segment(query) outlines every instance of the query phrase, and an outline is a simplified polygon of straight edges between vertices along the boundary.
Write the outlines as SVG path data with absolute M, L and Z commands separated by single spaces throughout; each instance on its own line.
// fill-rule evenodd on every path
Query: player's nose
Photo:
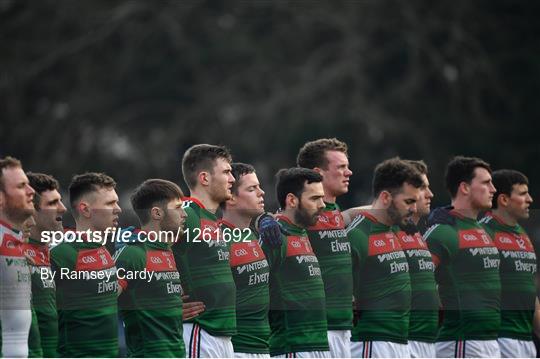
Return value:
M 57 212 L 60 214 L 64 214 L 67 210 L 67 209 L 64 204 L 60 201 L 59 204 Z

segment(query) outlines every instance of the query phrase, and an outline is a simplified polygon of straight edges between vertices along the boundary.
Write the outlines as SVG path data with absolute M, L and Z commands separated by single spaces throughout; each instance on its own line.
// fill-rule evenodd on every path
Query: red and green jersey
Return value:
M 183 287 L 186 294 L 190 296 L 190 300 L 204 302 L 206 310 L 190 321 L 197 323 L 210 334 L 216 336 L 232 336 L 236 334 L 236 290 L 229 262 L 229 243 L 220 238 L 220 227 L 215 214 L 207 210 L 201 202 L 193 198 L 184 198 L 184 208 L 187 214 L 184 236 L 172 247 L 181 277 Z
M 85 242 L 81 243 L 75 242 L 71 243 L 63 242 L 51 250 L 51 268 L 55 277 L 59 335 L 58 354 L 63 357 L 118 357 L 118 327 L 117 294 L 118 286 L 114 261 L 105 247 L 98 243 Z
M 533 246 L 524 229 L 519 225 L 511 226 L 507 225 L 495 216 L 489 214 L 480 221 L 493 240 L 499 252 L 501 262 L 499 270 L 501 285 L 501 324 L 498 337 L 512 338 L 520 340 L 532 340 L 532 328 L 536 297 L 535 278 L 537 267 L 536 257 Z
M 460 340 L 493 340 L 497 338 L 500 325 L 500 304 L 499 253 L 490 237 L 476 220 L 462 216 L 453 210 L 450 214 L 455 217 L 455 225 L 443 224 L 434 225 L 425 233 L 424 237 L 432 254 L 436 256 L 440 262 L 437 266 L 435 275 L 443 308 L 443 322 L 438 334 L 437 341 Z
M 269 302 L 269 265 L 256 237 L 252 231 L 248 236 L 243 236 L 242 242 L 232 242 L 230 249 L 230 264 L 236 287 L 236 310 L 237 334 L 231 338 L 235 352 L 242 353 L 265 354 L 269 353 L 269 344 L 270 328 L 268 320 Z M 221 223 L 223 231 L 230 231 L 234 229 L 234 225 L 222 220 Z
M 183 340 L 182 306 L 180 276 L 177 270 L 175 260 L 169 244 L 157 242 L 144 241 L 129 244 L 118 250 L 115 256 L 119 283 L 123 290 L 119 298 L 119 306 L 124 323 L 128 356 L 133 357 L 185 357 L 185 348 Z
M 431 254 L 428 249 L 427 245 L 418 231 L 411 236 L 398 228 L 400 227 L 395 227 L 398 240 L 409 265 L 409 271 L 411 286 L 411 309 L 409 323 L 409 340 L 419 341 L 433 343 L 436 339 L 438 328 L 439 300 L 434 273 L 435 269 Z
M 19 327 L 14 329 L 23 331 L 31 329 L 31 315 L 28 315 L 32 309 L 31 304 L 31 277 L 28 263 L 24 255 L 24 244 L 21 232 L 13 228 L 8 224 L 0 221 L 0 310 L 4 311 L 4 315 L 12 318 L 13 323 Z M 0 354 L 3 354 L 1 331 L 0 332 Z M 25 315 L 19 316 L 20 311 L 25 311 Z M 24 321 L 17 317 L 25 318 Z
M 411 301 L 411 285 L 407 258 L 401 247 L 398 239 L 392 228 L 377 221 L 374 217 L 367 213 L 361 213 L 347 228 L 347 233 L 351 242 L 353 273 L 353 292 L 359 317 L 352 331 L 352 341 L 380 341 L 400 343 L 407 343 Z
M 270 308 L 269 319 L 271 328 L 270 345 L 271 355 L 278 355 L 295 352 L 328 351 L 327 329 L 324 286 L 318 260 L 312 249 L 306 230 L 293 225 L 285 216 L 280 216 L 278 222 L 288 231 L 289 235 L 283 236 L 282 245 L 278 247 L 271 247 L 263 242 L 263 249 L 270 264 Z
M 352 328 L 352 273 L 351 250 L 350 243 L 346 234 L 344 222 L 339 206 L 334 203 L 326 203 L 326 207 L 323 213 L 319 217 L 318 222 L 307 230 L 312 247 L 320 265 L 325 289 L 328 330 L 348 330 Z
M 32 302 L 36 317 L 36 321 L 31 324 L 38 329 L 31 329 L 29 341 L 35 342 L 34 335 L 39 335 L 40 343 L 43 354 L 40 356 L 49 357 L 57 357 L 58 331 L 58 320 L 56 304 L 56 295 L 55 284 L 52 276 L 50 262 L 50 255 L 48 245 L 30 238 L 28 243 L 25 246 L 25 255 L 31 259 L 31 263 L 30 267 L 32 283 Z

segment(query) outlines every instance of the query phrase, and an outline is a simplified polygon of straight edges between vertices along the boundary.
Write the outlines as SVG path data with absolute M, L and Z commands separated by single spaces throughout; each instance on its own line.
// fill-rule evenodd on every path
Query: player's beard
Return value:
M 220 184 L 220 186 L 212 186 L 211 190 L 210 191 L 210 195 L 213 200 L 218 203 L 221 204 L 232 198 L 232 194 L 230 192 L 227 188 L 223 188 Z
M 409 218 L 410 217 L 412 213 L 408 212 L 406 215 L 402 215 L 399 210 L 395 205 L 393 201 L 392 201 L 388 209 L 387 210 L 387 214 L 390 220 L 393 225 L 402 225 L 406 223 L 405 219 Z
M 12 206 L 10 200 L 9 202 L 9 198 L 7 198 L 6 205 L 5 209 L 4 209 L 6 217 L 15 223 L 22 223 L 28 219 L 29 217 L 33 215 L 34 211 L 34 209 L 23 208 L 14 206 Z
M 166 208 L 165 215 L 162 221 L 161 226 L 162 231 L 171 232 L 173 233 L 174 237 L 179 233 L 179 239 L 183 237 L 184 233 L 184 229 L 185 223 L 180 223 L 172 217 L 178 215 L 172 211 L 170 212 Z M 167 238 L 167 243 L 173 243 L 176 238 L 172 238 Z
M 312 215 L 303 207 L 301 202 L 299 202 L 299 205 L 297 210 L 294 215 L 295 223 L 299 224 L 302 228 L 307 228 L 316 224 L 320 214 L 322 213 L 322 209 L 316 212 Z

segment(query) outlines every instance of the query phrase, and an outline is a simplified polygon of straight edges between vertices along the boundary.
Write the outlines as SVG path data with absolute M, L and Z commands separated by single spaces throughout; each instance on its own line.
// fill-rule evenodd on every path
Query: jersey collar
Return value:
M 206 210 L 205 206 L 204 205 L 201 201 L 194 197 L 182 197 L 182 200 L 185 201 L 191 201 L 198 205 L 201 208 Z

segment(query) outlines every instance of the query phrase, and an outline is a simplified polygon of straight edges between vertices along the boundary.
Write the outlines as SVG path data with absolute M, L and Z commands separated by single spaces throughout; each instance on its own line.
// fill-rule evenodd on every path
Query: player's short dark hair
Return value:
M 348 155 L 348 148 L 347 144 L 335 138 L 323 138 L 305 143 L 297 155 L 297 165 L 300 167 L 308 168 L 312 169 L 316 167 L 323 169 L 327 169 L 328 164 L 328 160 L 326 156 L 326 151 L 337 151 L 342 152 L 346 155 Z
M 504 194 L 510 196 L 512 192 L 514 185 L 529 185 L 529 181 L 527 177 L 521 172 L 516 170 L 508 169 L 500 169 L 502 170 L 497 170 L 492 173 L 492 178 L 493 184 L 496 188 L 496 192 L 492 200 L 492 208 L 497 209 L 497 199 L 499 195 Z
M 27 172 L 26 174 L 29 180 L 29 184 L 36 192 L 33 199 L 34 205 L 37 211 L 40 209 L 40 204 L 41 194 L 46 191 L 59 190 L 60 186 L 58 181 L 52 176 L 47 174 L 39 173 Z
M 380 163 L 375 167 L 372 186 L 373 195 L 376 199 L 382 191 L 387 191 L 393 194 L 399 193 L 402 189 L 403 184 L 407 183 L 416 188 L 420 188 L 423 184 L 423 180 L 420 172 L 415 169 L 414 167 L 398 157 L 393 157 L 395 158 L 388 159 Z
M 404 160 L 406 163 L 412 166 L 419 172 L 424 175 L 428 175 L 428 168 L 426 163 L 422 160 Z
M 224 159 L 230 163 L 232 159 L 230 152 L 226 147 L 206 144 L 198 144 L 189 148 L 184 154 L 182 161 L 182 170 L 184 179 L 187 185 L 190 189 L 194 189 L 196 187 L 198 174 L 202 171 L 212 171 L 216 160 L 220 158 Z
M 279 170 L 276 175 L 276 193 L 279 205 L 283 209 L 285 209 L 286 199 L 287 195 L 291 193 L 300 198 L 305 189 L 305 184 L 308 184 L 316 182 L 322 182 L 322 176 L 317 172 L 311 169 L 298 167 L 294 167 L 292 168 Z
M 165 206 L 169 201 L 183 197 L 183 193 L 178 185 L 170 181 L 161 179 L 148 179 L 141 184 L 135 189 L 130 198 L 132 206 L 140 220 L 141 224 L 147 224 L 150 220 L 150 209 L 155 206 Z
M 232 167 L 231 173 L 235 179 L 235 181 L 231 187 L 231 191 L 232 193 L 237 195 L 238 193 L 238 189 L 240 185 L 242 176 L 252 173 L 255 173 L 255 169 L 252 165 L 238 162 L 231 164 L 231 169 Z
M 0 190 L 4 191 L 4 185 L 3 170 L 9 168 L 22 168 L 22 164 L 19 160 L 15 158 L 10 156 L 6 156 L 5 158 L 1 158 L 0 161 Z
M 490 165 L 480 158 L 474 157 L 455 156 L 447 165 L 446 169 L 445 178 L 446 186 L 452 198 L 456 197 L 460 183 L 465 182 L 470 184 L 475 175 L 475 168 L 485 168 L 490 174 L 492 171 Z
M 75 175 L 72 179 L 68 189 L 70 198 L 70 204 L 73 209 L 76 209 L 76 204 L 79 199 L 83 196 L 89 193 L 97 191 L 102 188 L 110 188 L 114 189 L 116 187 L 116 183 L 113 178 L 103 173 L 88 172 L 83 174 Z

